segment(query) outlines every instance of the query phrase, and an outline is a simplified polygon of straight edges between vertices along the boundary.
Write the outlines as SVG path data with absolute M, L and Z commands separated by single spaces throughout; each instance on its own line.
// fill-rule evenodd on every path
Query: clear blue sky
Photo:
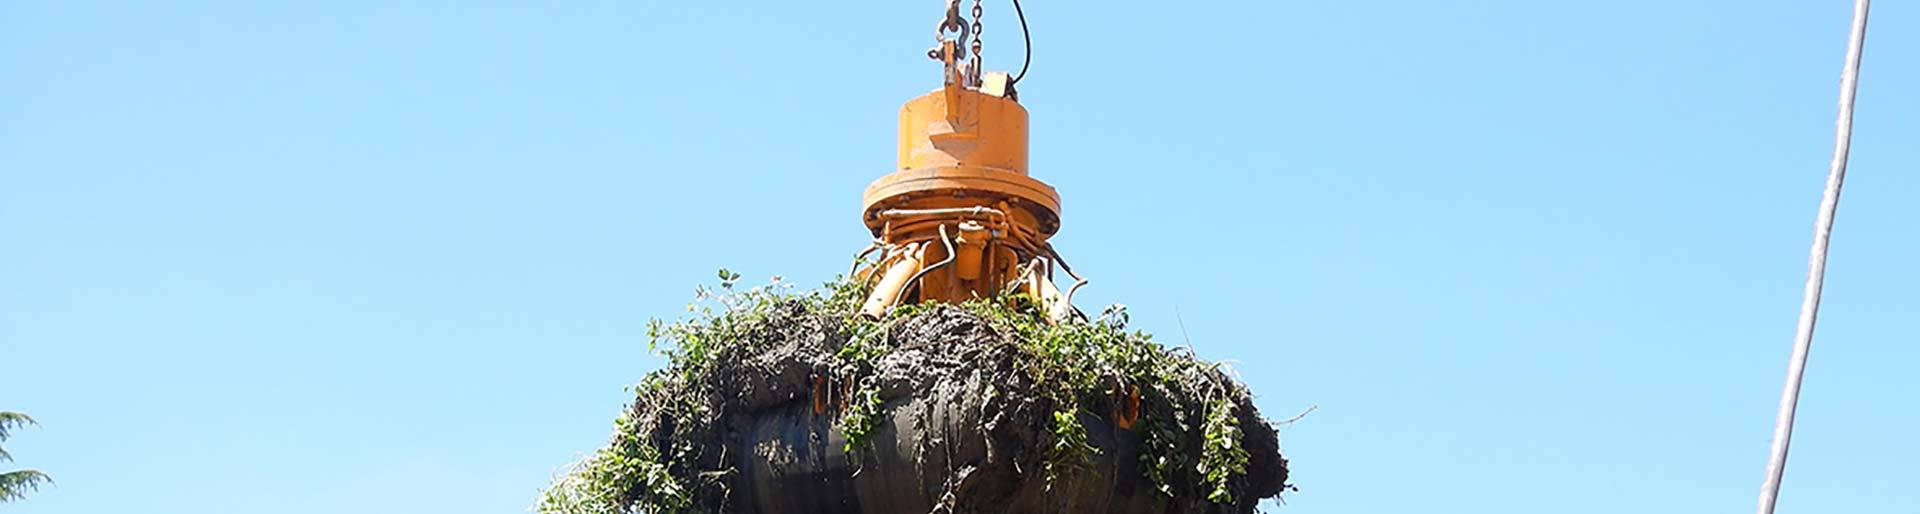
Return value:
M 643 348 L 646 319 L 675 314 L 717 267 L 814 283 L 830 278 L 863 243 L 858 192 L 893 165 L 895 109 L 939 80 L 925 56 L 939 1 L 837 2 L 95 2 L 0 2 L 0 408 L 31 412 L 45 423 L 6 444 L 22 464 L 52 473 L 59 485 L 6 510 L 30 514 L 167 513 L 514 512 L 525 509 L 555 469 L 603 442 L 632 382 L 662 363 Z M 1849 1 L 1771 0 L 1732 2 L 1032 2 L 1036 58 L 1022 95 L 1033 116 L 1033 170 L 1066 196 L 1062 251 L 1094 281 L 1081 304 L 1129 303 L 1138 326 L 1178 342 L 1177 312 L 1202 355 L 1235 361 L 1270 418 L 1320 408 L 1282 434 L 1300 489 L 1281 513 L 1741 512 L 1753 508 L 1798 303 L 1810 227 L 1827 161 Z M 1920 304 L 1920 127 L 1920 8 L 1883 1 L 1868 45 L 1853 170 L 1837 229 L 1827 298 L 1783 502 L 1783 512 L 1920 512 L 1915 480 Z M 1008 4 L 992 1 L 985 39 L 995 67 L 1017 65 L 1020 38 Z

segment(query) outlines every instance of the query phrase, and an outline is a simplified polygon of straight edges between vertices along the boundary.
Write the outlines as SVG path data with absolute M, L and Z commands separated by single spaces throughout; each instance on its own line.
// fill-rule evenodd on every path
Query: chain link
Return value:
M 972 40 L 970 44 L 970 49 L 977 63 L 982 53 L 982 45 L 981 36 L 983 29 L 982 21 L 983 11 L 982 0 L 975 0 L 970 13 L 973 18 L 972 27 Z

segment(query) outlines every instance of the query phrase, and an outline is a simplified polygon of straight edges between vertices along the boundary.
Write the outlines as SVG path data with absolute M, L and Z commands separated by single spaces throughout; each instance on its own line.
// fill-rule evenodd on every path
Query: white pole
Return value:
M 1855 0 L 1849 44 L 1842 76 L 1838 115 L 1836 123 L 1836 136 L 1829 174 L 1816 223 L 1810 258 L 1809 269 L 1796 331 L 1795 342 L 1780 403 L 1767 471 L 1758 503 L 1758 514 L 1772 514 L 1775 509 L 1788 455 L 1798 398 L 1815 327 L 1822 290 L 1830 236 L 1846 170 L 1849 153 L 1858 75 L 1867 24 L 1870 0 Z

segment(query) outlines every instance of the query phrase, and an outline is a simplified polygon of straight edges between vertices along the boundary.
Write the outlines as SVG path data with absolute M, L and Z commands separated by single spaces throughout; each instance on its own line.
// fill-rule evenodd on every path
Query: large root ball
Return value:
M 649 376 L 620 422 L 612 443 L 556 482 L 539 504 L 541 512 L 703 512 L 745 514 L 865 514 L 1090 512 L 1150 514 L 1253 511 L 1258 501 L 1284 491 L 1288 473 L 1273 426 L 1261 418 L 1245 388 L 1217 367 L 1124 330 L 1124 316 L 1054 326 L 999 299 L 956 306 L 912 306 L 878 322 L 849 318 L 835 297 L 785 295 L 757 290 L 723 301 L 719 311 L 658 329 L 674 364 Z

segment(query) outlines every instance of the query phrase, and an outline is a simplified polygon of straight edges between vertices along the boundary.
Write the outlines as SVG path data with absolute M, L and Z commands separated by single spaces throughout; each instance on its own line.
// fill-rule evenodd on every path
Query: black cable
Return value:
M 1031 62 L 1032 53 L 1030 33 L 1027 24 L 1022 7 L 1019 0 L 1012 0 L 1013 5 L 1016 10 L 1021 26 L 1025 48 L 1025 56 L 1019 73 L 1010 81 L 1009 86 L 1015 85 L 1025 77 Z

